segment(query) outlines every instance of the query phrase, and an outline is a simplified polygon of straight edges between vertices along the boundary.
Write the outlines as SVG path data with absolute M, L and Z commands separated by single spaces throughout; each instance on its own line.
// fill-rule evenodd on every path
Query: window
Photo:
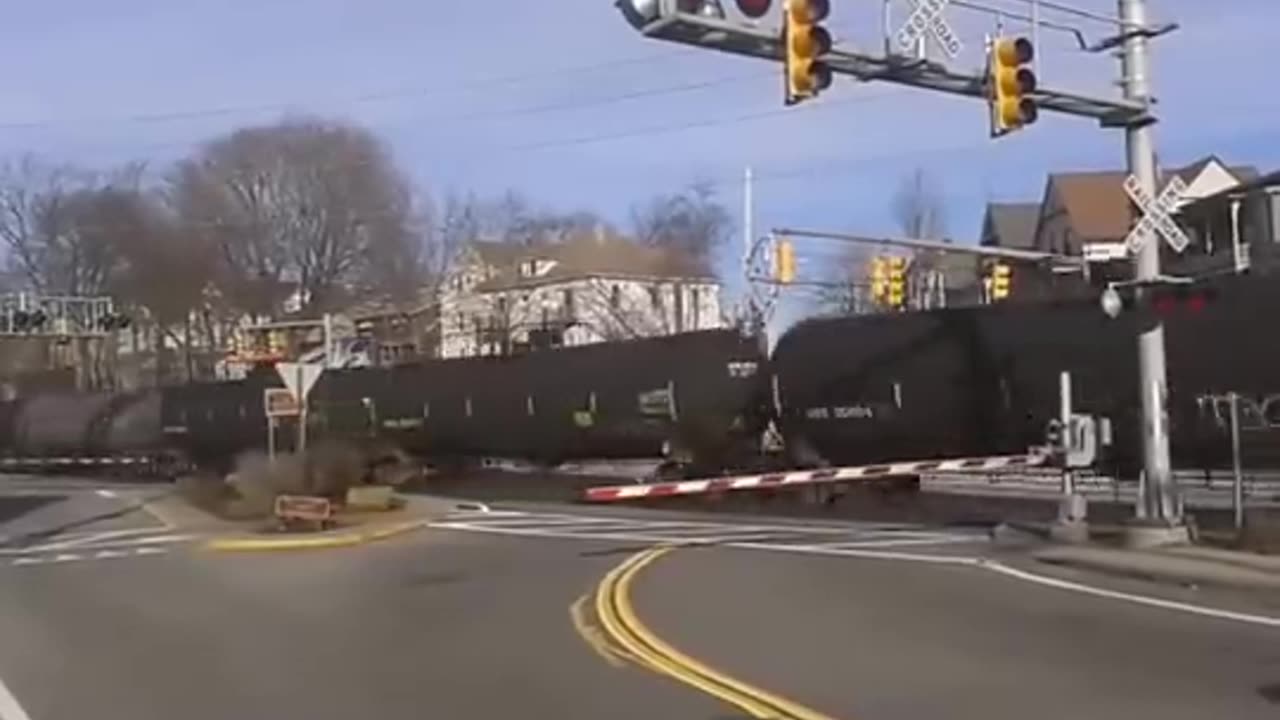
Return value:
M 621 287 L 618 285 L 614 285 L 611 291 L 610 304 L 613 309 L 618 309 L 621 305 Z
M 568 315 L 572 316 L 575 312 L 575 298 L 573 289 L 566 289 L 562 291 L 562 300 L 564 312 Z
M 662 305 L 662 299 L 661 286 L 654 285 L 649 287 L 649 292 L 651 300 L 651 303 L 654 309 L 661 309 Z
M 497 312 L 500 317 L 505 317 L 507 313 L 507 300 L 506 296 L 498 296 L 496 303 Z
M 690 304 L 691 322 L 694 330 L 698 329 L 700 314 L 700 288 L 694 287 L 690 289 Z

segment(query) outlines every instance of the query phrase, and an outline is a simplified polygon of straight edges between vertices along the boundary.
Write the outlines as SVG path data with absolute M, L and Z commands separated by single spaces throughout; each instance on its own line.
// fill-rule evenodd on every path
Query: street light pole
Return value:
M 1144 517 L 1155 525 L 1183 529 L 1182 520 L 1172 473 L 1168 432 L 1166 362 L 1163 324 L 1158 321 L 1139 335 L 1138 345 L 1144 467 L 1142 500 Z M 1150 100 L 1146 0 L 1118 0 L 1123 36 L 1121 60 L 1123 90 L 1125 100 L 1145 103 Z M 1153 143 L 1153 122 L 1130 124 L 1126 129 L 1126 145 L 1129 170 L 1149 196 L 1156 196 L 1156 167 Z M 1136 254 L 1134 270 L 1137 281 L 1156 281 L 1160 275 L 1160 239 L 1152 232 Z

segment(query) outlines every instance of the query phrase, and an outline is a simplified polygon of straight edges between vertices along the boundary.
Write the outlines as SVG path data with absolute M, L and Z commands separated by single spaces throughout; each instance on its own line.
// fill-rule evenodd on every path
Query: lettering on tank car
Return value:
M 412 417 L 406 417 L 404 418 L 393 418 L 384 420 L 382 424 L 384 428 L 391 429 L 405 429 L 418 428 L 423 426 L 423 419 Z
M 666 388 L 639 393 L 637 399 L 639 411 L 642 415 L 661 416 L 669 416 L 671 412 L 672 399 L 670 390 Z
M 758 363 L 753 361 L 736 361 L 727 363 L 728 374 L 731 378 L 740 379 L 753 377 L 758 372 Z
M 815 407 L 805 409 L 805 418 L 812 420 L 865 420 L 874 419 L 876 414 L 873 408 L 863 405 L 855 406 Z

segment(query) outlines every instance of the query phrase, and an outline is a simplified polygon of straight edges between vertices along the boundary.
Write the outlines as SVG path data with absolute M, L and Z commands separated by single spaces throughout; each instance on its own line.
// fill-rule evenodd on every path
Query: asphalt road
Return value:
M 576 542 L 515 542 L 474 533 L 425 531 L 410 538 L 345 550 L 262 555 L 213 554 L 187 544 L 162 555 L 25 566 L 0 563 L 0 679 L 31 720 L 154 720 L 244 717 L 371 718 L 706 718 L 731 718 L 717 701 L 641 669 L 608 665 L 576 632 L 568 609 L 621 557 Z M 0 718 L 9 718 L 0 697 Z
M 978 569 L 906 562 L 710 549 L 676 551 L 655 564 L 637 587 L 634 602 L 650 629 L 695 657 L 715 659 L 717 669 L 795 699 L 833 717 L 885 720 L 1027 718 L 1120 718 L 1142 720 L 1280 717 L 1280 630 L 1138 606 L 1031 584 Z
M 209 553 L 194 540 L 166 542 L 165 553 L 94 555 L 147 532 L 181 532 L 131 511 L 128 493 L 105 496 L 88 486 L 51 495 L 60 499 L 17 513 L 0 485 L 0 534 L 104 516 L 70 538 L 44 535 L 36 547 L 0 546 L 0 618 L 0 680 L 32 720 L 265 717 L 371 718 L 742 718 L 742 712 L 677 681 L 635 666 L 611 664 L 575 630 L 569 608 L 624 559 L 662 538 L 723 544 L 676 550 L 643 570 L 630 588 L 633 607 L 652 633 L 725 674 L 840 719 L 997 718 L 1275 718 L 1280 707 L 1280 644 L 1275 630 L 1066 592 L 974 569 L 859 557 L 867 552 L 961 554 L 983 549 L 981 537 L 952 529 L 931 536 L 882 525 L 814 526 L 792 523 L 562 508 L 489 518 L 461 517 L 441 527 L 369 546 L 332 551 L 250 555 Z M 5 704 L 0 696 L 0 720 L 19 720 Z M 28 565 L 11 561 L 28 557 L 50 560 Z M 1136 581 L 1123 589 L 1146 592 Z

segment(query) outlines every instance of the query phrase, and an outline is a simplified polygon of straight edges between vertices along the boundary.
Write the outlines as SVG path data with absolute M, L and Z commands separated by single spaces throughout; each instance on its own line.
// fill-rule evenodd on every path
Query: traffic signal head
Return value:
M 740 12 L 746 17 L 752 19 L 759 19 L 768 13 L 772 4 L 772 0 L 737 0 L 737 6 Z
M 871 279 L 871 290 L 873 299 L 879 302 L 887 302 L 889 283 L 889 268 L 887 258 L 879 256 L 872 258 L 870 271 Z
M 997 263 L 992 267 L 991 278 L 991 296 L 993 300 L 1002 300 L 1008 298 L 1011 293 L 1011 282 L 1012 268 L 1008 265 L 1004 263 Z
M 785 240 L 778 243 L 775 253 L 775 279 L 780 283 L 790 283 L 794 281 L 795 275 L 795 265 L 794 246 L 792 242 Z
M 991 43 L 989 62 L 989 77 L 993 135 L 998 136 L 1021 128 L 1035 122 L 1038 117 L 1038 107 L 1036 101 L 1028 96 L 1036 91 L 1038 82 L 1033 70 L 1028 66 L 1034 59 L 1034 48 L 1031 42 L 1025 38 L 998 38 Z
M 888 278 L 887 301 L 889 305 L 895 308 L 900 308 L 904 306 L 906 293 L 906 259 L 901 257 L 893 257 L 888 259 L 889 267 Z
M 792 105 L 814 97 L 829 87 L 832 81 L 831 69 L 817 59 L 831 50 L 832 40 L 828 31 L 820 25 L 829 15 L 829 0 L 786 0 L 783 25 L 785 89 L 785 104 Z

